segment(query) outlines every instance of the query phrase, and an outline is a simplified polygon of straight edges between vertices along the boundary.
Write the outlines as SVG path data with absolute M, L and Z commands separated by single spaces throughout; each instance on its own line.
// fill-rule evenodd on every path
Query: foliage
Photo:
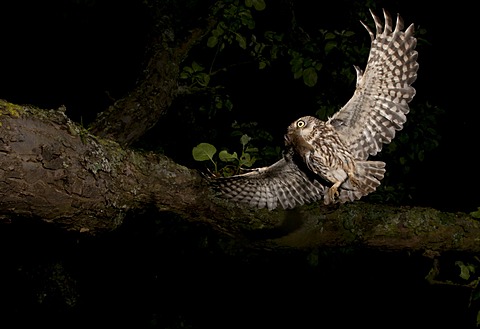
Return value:
M 328 56 L 336 61 L 337 55 L 335 50 L 347 55 L 358 54 L 358 48 L 352 40 L 355 33 L 347 30 L 335 31 L 320 30 L 317 36 L 313 38 L 303 32 L 294 31 L 294 35 L 287 38 L 284 33 L 267 29 L 262 33 L 261 29 L 256 29 L 255 18 L 253 8 L 257 11 L 265 10 L 266 6 L 264 1 L 251 1 L 225 0 L 216 2 L 212 9 L 211 15 L 217 20 L 206 43 L 207 48 L 214 49 L 214 53 L 201 59 L 206 64 L 200 64 L 197 59 L 190 65 L 184 66 L 180 77 L 188 84 L 188 88 L 207 93 L 216 101 L 211 102 L 209 113 L 214 115 L 217 110 L 224 108 L 231 111 L 233 104 L 223 99 L 228 97 L 220 82 L 212 87 L 211 80 L 220 73 L 227 74 L 230 69 L 239 65 L 250 65 L 254 64 L 261 70 L 272 66 L 274 62 L 288 57 L 293 79 L 302 79 L 305 86 L 312 87 L 317 85 L 320 73 Z M 236 54 L 240 57 L 237 62 L 231 62 L 233 50 L 241 50 L 244 56 Z M 353 82 L 354 76 L 350 71 L 345 71 L 348 80 Z M 298 32 L 302 34 L 303 43 L 298 44 L 297 36 Z M 334 74 L 336 71 L 329 70 L 325 75 Z M 290 29 L 299 29 L 293 25 Z M 363 52 L 368 53 L 368 49 Z M 225 54 L 222 59 L 221 54 Z
M 192 155 L 196 161 L 203 161 L 210 160 L 214 166 L 213 176 L 222 176 L 226 177 L 240 173 L 240 170 L 246 167 L 250 168 L 255 163 L 256 159 L 252 154 L 258 152 L 257 148 L 247 146 L 251 139 L 248 135 L 242 135 L 239 142 L 242 144 L 242 148 L 240 158 L 236 152 L 230 153 L 226 150 L 220 151 L 218 155 L 219 160 L 226 164 L 219 169 L 218 168 L 217 163 L 214 159 L 214 156 L 217 152 L 216 147 L 208 143 L 201 143 L 192 149 Z
M 477 210 L 470 213 L 471 216 L 477 219 L 480 219 L 480 207 L 478 207 Z
M 470 292 L 468 307 L 469 311 L 475 316 L 476 322 L 476 327 L 480 327 L 480 276 L 478 272 L 480 260 L 477 256 L 470 257 L 466 256 L 459 260 L 454 260 L 450 257 L 445 257 L 442 261 L 438 258 L 434 259 L 432 267 L 425 278 L 430 284 L 437 285 L 457 287 L 463 287 L 465 290 Z
M 209 83 L 210 79 L 210 75 L 204 72 L 205 68 L 197 63 L 198 62 L 193 61 L 191 67 L 189 66 L 184 66 L 180 76 L 181 79 L 186 79 L 190 80 L 191 83 L 191 87 L 199 86 L 202 87 L 207 87 Z
M 474 257 L 476 263 L 474 264 L 470 262 L 456 261 L 454 265 L 458 266 L 460 271 L 459 276 L 462 280 L 462 284 L 471 290 L 469 305 L 468 304 L 469 309 L 476 313 L 476 326 L 480 328 L 480 306 L 478 305 L 480 302 L 480 276 L 478 273 L 478 264 L 480 261 L 478 257 Z

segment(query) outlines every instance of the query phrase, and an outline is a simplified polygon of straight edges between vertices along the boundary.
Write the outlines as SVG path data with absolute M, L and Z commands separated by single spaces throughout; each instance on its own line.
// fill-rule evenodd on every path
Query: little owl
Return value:
M 255 207 L 273 209 L 280 207 L 286 209 L 323 199 L 325 205 L 357 200 L 375 190 L 384 176 L 386 163 L 379 161 L 369 161 L 368 157 L 381 151 L 383 145 L 391 142 L 397 130 L 401 130 L 409 110 L 408 104 L 415 95 L 415 89 L 410 85 L 416 80 L 418 67 L 413 23 L 405 31 L 402 18 L 398 14 L 394 29 L 390 15 L 384 10 L 385 27 L 377 16 L 372 13 L 376 28 L 376 35 L 363 23 L 371 38 L 371 47 L 365 71 L 355 66 L 357 75 L 356 88 L 352 97 L 341 109 L 325 122 L 311 116 L 302 117 L 292 123 L 288 128 L 285 137 L 285 149 L 282 158 L 271 166 L 254 169 L 246 173 L 227 177 L 213 178 L 210 183 L 223 197 Z

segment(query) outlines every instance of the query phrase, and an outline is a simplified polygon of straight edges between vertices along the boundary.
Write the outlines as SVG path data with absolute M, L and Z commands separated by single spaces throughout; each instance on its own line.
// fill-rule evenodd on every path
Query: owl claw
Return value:
M 327 193 L 330 200 L 334 201 L 339 195 L 338 188 L 337 184 L 334 184 L 334 185 L 330 187 Z

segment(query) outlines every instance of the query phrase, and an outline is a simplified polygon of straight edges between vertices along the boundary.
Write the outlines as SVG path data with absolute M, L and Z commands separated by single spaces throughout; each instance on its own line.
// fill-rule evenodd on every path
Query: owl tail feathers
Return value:
M 335 200 L 331 200 L 328 195 L 326 192 L 324 202 L 327 205 L 333 203 L 343 203 L 360 199 L 362 197 L 374 192 L 379 185 L 384 176 L 385 170 L 385 163 L 381 161 L 357 161 L 355 165 L 356 169 L 355 177 L 355 182 L 349 179 L 348 179 L 342 184 L 338 190 L 339 194 Z

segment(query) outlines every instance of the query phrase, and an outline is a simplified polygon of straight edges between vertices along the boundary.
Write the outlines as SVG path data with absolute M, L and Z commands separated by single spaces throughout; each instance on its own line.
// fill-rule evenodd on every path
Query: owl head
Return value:
M 291 123 L 287 130 L 287 134 L 286 137 L 288 135 L 293 136 L 291 135 L 299 136 L 303 137 L 309 135 L 313 130 L 319 120 L 311 116 L 304 116 Z
M 297 153 L 303 153 L 313 149 L 311 145 L 307 142 L 311 139 L 311 137 L 314 133 L 314 131 L 318 125 L 319 120 L 311 116 L 304 116 L 291 123 L 287 129 L 286 135 L 284 136 L 285 140 L 285 146 L 289 147 L 293 147 Z

